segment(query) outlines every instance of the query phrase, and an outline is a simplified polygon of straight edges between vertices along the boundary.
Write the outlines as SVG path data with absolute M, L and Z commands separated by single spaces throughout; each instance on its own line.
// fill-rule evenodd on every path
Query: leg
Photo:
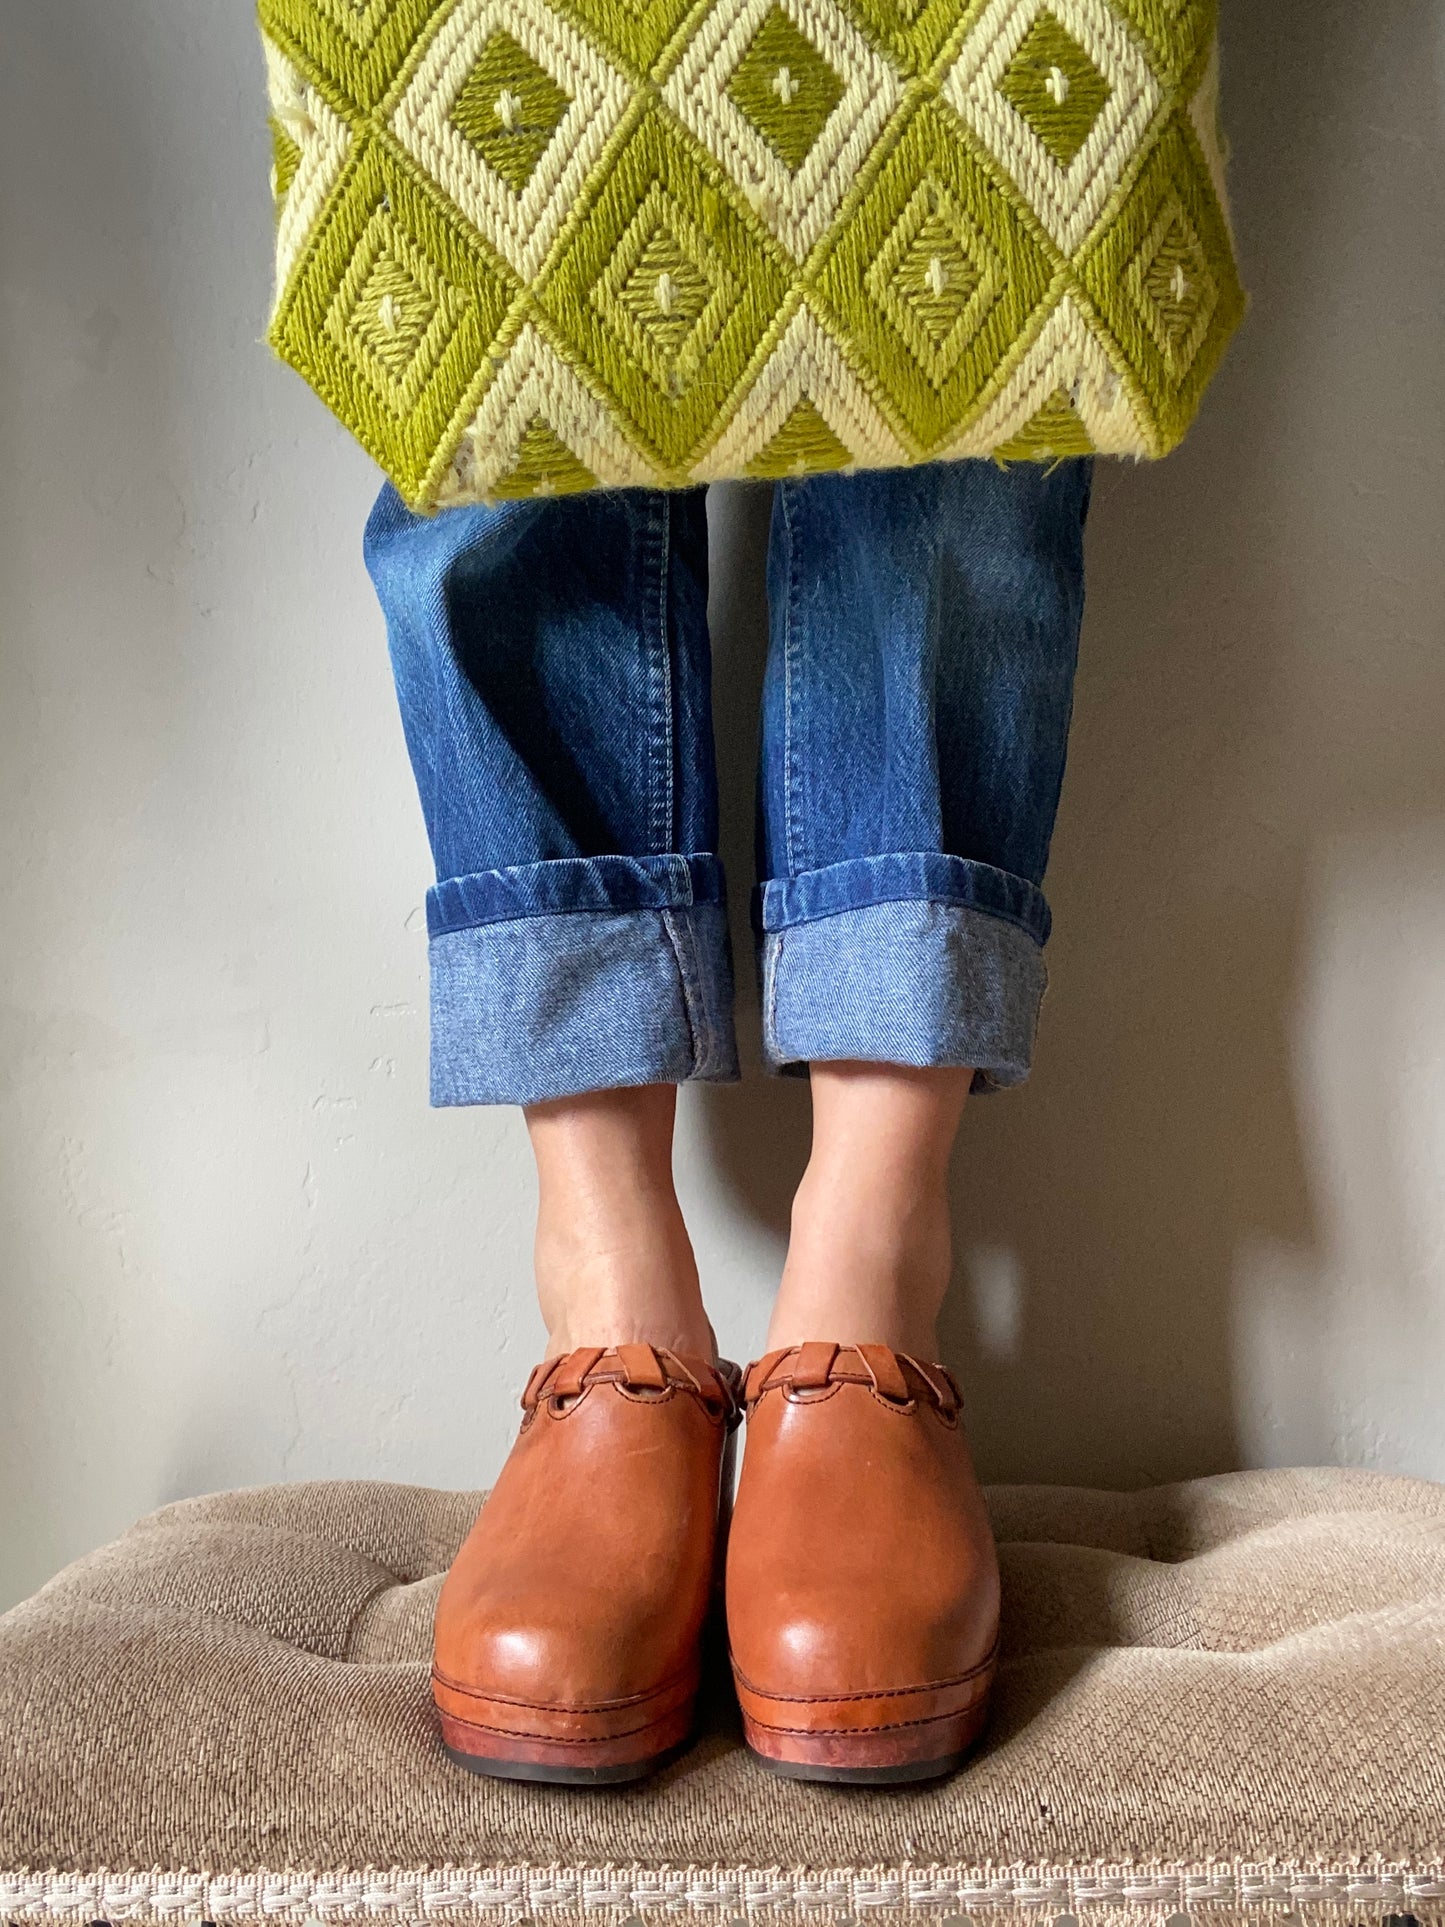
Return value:
M 673 1184 L 672 1154 L 676 1087 L 652 1085 L 633 1089 L 599 1092 L 528 1107 L 527 1120 L 538 1171 L 539 1201 L 535 1259 L 540 1305 L 548 1332 L 548 1356 L 560 1356 L 583 1346 L 653 1343 L 685 1356 L 716 1357 L 715 1337 L 703 1307 L 696 1262 Z
M 616 494 L 452 512 L 429 521 L 410 515 L 387 489 L 368 528 L 367 556 L 386 612 L 402 714 L 439 875 L 429 898 L 435 1103 L 524 1103 L 539 1169 L 538 1280 L 553 1351 L 646 1338 L 710 1357 L 711 1340 L 671 1179 L 671 1123 L 676 1081 L 736 1075 L 723 888 L 718 860 L 706 618 L 706 529 L 702 495 Z
M 539 1168 L 538 1281 L 551 1343 L 528 1383 L 518 1438 L 443 1587 L 435 1620 L 433 1691 L 451 1757 L 479 1773 L 571 1783 L 638 1779 L 685 1739 L 692 1720 L 713 1571 L 720 1474 L 735 1398 L 717 1364 L 670 1172 L 675 1083 L 735 1074 L 726 929 L 718 861 L 705 618 L 706 532 L 701 496 L 602 495 L 413 518 L 387 490 L 368 528 L 367 556 L 386 611 L 403 717 L 438 870 L 430 898 L 434 1102 L 523 1104 Z
M 874 1782 L 928 1778 L 954 1767 L 983 1730 L 996 1653 L 1000 1585 L 987 1514 L 961 1429 L 959 1388 L 936 1358 L 935 1322 L 951 1269 L 946 1170 L 966 1095 L 1026 1076 L 1044 978 L 1041 954 L 1049 917 L 1040 889 L 1063 767 L 1082 594 L 1081 535 L 1089 475 L 1081 465 L 1002 472 L 976 463 L 780 486 L 770 579 L 775 628 L 765 713 L 760 823 L 765 1043 L 776 1065 L 811 1064 L 815 1134 L 767 1352 L 747 1377 L 748 1443 L 728 1553 L 728 1620 L 734 1671 L 749 1745 L 778 1771 L 806 1778 Z
M 767 1339 L 768 1351 L 801 1344 L 823 1331 L 887 1346 L 925 1360 L 938 1356 L 936 1322 L 951 1273 L 952 1247 L 947 1185 L 950 1156 L 973 1073 L 970 1067 L 919 1069 L 867 1062 L 818 1063 L 812 1067 L 813 1149 L 794 1203 L 790 1247 Z
M 966 1092 L 1020 1082 L 1027 1074 L 1045 978 L 1042 953 L 1050 922 L 1041 887 L 1062 779 L 1082 605 L 1082 529 L 1088 498 L 1089 465 L 1075 461 L 1052 470 L 973 463 L 781 486 L 771 567 L 775 631 L 767 697 L 760 847 L 768 1055 L 778 1064 L 812 1061 L 814 1151 L 795 1204 L 792 1244 L 769 1339 L 774 1348 L 824 1334 L 874 1340 L 930 1358 L 952 1261 L 945 1180 Z

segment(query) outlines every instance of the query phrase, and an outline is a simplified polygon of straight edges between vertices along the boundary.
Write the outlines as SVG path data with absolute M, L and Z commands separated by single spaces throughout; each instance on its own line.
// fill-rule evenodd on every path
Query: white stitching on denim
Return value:
M 671 502 L 666 494 L 659 492 L 655 498 L 651 532 L 655 544 L 658 588 L 657 625 L 653 673 L 661 685 L 653 693 L 654 705 L 660 699 L 664 753 L 659 790 L 656 761 L 649 779 L 649 833 L 654 846 L 662 851 L 675 849 L 675 727 L 672 650 L 668 615 L 671 551 Z
M 796 767 L 793 722 L 793 664 L 794 606 L 797 580 L 796 543 L 790 506 L 791 492 L 789 482 L 778 483 L 778 499 L 785 531 L 787 578 L 784 608 L 784 828 L 786 857 L 790 876 L 797 875 L 800 868 L 795 845 L 795 811 L 794 783 Z

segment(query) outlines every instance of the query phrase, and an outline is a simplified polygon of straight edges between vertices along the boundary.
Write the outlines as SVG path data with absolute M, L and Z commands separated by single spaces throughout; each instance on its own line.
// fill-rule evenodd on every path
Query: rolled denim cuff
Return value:
M 984 1092 L 1022 1083 L 1029 1075 L 1041 1002 L 1048 979 L 1041 948 L 1051 925 L 1043 894 L 1027 880 L 966 859 L 927 853 L 904 853 L 849 861 L 765 885 L 761 893 L 764 1054 L 775 1070 L 807 1062 L 851 1060 L 975 1068 L 974 1090 Z
M 434 1105 L 525 1104 L 602 1089 L 701 1079 L 720 1082 L 739 1075 L 732 1019 L 732 971 L 721 870 L 714 856 L 566 859 L 444 880 L 429 895 L 432 1024 L 431 1097 Z

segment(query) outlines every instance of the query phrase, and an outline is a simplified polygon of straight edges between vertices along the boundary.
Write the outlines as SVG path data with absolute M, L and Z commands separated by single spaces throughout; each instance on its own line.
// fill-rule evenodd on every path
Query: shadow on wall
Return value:
M 1389 851 L 1404 825 L 1445 823 L 1445 679 L 1434 612 L 1443 599 L 1437 435 L 1400 395 L 1399 367 L 1438 364 L 1438 249 L 1416 237 L 1441 233 L 1438 148 L 1431 148 L 1434 8 L 1408 2 L 1362 12 L 1347 1 L 1283 0 L 1264 10 L 1237 1 L 1225 17 L 1226 102 L 1234 154 L 1232 194 L 1254 309 L 1190 445 L 1160 469 L 1101 468 L 1090 532 L 1091 583 L 1071 761 L 1048 886 L 1056 920 L 1038 1066 L 1030 1089 L 972 1105 L 956 1174 L 960 1266 L 946 1319 L 946 1351 L 966 1380 L 981 1471 L 993 1478 L 1129 1485 L 1217 1471 L 1270 1453 L 1269 1424 L 1237 1381 L 1260 1370 L 1247 1341 L 1251 1253 L 1288 1253 L 1300 1387 L 1276 1445 L 1285 1457 L 1373 1456 L 1342 1424 L 1310 1340 L 1330 1321 L 1330 1145 L 1298 1027 L 1322 943 L 1316 873 L 1333 842 L 1365 835 Z M 764 636 L 761 578 L 768 502 L 751 493 L 720 502 L 719 536 L 746 588 L 725 585 L 715 601 L 718 717 L 729 872 L 750 875 L 751 755 Z M 808 1148 L 806 1088 L 755 1077 L 699 1096 L 717 1161 L 743 1208 L 783 1239 L 790 1197 Z M 1369 1047 L 1323 1100 L 1342 1110 L 1359 1156 L 1370 1157 Z M 1408 1304 L 1389 1305 L 1401 1357 L 1415 1341 Z M 1376 87 L 1379 117 L 1359 96 Z

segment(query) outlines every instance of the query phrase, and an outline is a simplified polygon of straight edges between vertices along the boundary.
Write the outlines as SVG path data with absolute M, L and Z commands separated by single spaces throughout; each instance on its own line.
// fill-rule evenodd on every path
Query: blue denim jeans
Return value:
M 602 492 L 413 516 L 388 486 L 367 526 L 366 558 L 386 616 L 402 716 L 438 873 L 428 899 L 432 1000 L 432 1094 L 435 1104 L 524 1103 L 601 1088 L 738 1075 L 711 718 L 705 493 Z M 782 482 L 775 490 L 768 570 L 770 649 L 762 698 L 754 923 L 761 949 L 764 1051 L 773 1068 L 840 1059 L 973 1067 L 980 1090 L 1022 1082 L 1031 1062 L 1051 915 L 1041 890 L 1064 767 L 1083 595 L 1082 535 L 1092 470 L 1080 459 L 1047 469 L 971 462 Z

